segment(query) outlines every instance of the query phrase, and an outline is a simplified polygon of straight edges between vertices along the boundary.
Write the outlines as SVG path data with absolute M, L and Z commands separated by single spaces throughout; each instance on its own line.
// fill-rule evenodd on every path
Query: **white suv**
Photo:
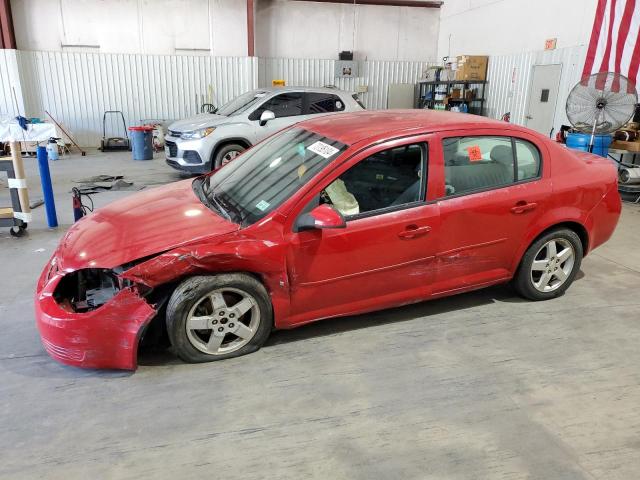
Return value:
M 171 124 L 165 139 L 166 162 L 174 168 L 191 173 L 206 173 L 223 165 L 257 142 L 286 127 L 317 115 L 357 111 L 365 109 L 357 95 L 332 88 L 278 87 L 253 90 L 243 94 L 211 113 L 205 113 Z

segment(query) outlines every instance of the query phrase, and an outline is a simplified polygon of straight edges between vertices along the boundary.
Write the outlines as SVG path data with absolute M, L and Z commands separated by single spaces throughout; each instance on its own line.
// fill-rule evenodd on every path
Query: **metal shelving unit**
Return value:
M 449 104 L 459 104 L 466 103 L 468 106 L 468 113 L 480 115 L 484 115 L 485 105 L 486 100 L 485 95 L 485 88 L 488 81 L 470 80 L 432 81 L 420 80 L 416 86 L 416 93 L 414 103 L 415 108 L 422 108 L 434 109 L 436 104 L 444 104 L 444 100 L 436 100 L 436 91 L 450 97 L 451 91 L 455 86 L 461 86 L 463 91 L 477 86 L 478 96 L 470 100 L 463 98 L 449 98 Z M 451 108 L 444 108 L 447 110 Z

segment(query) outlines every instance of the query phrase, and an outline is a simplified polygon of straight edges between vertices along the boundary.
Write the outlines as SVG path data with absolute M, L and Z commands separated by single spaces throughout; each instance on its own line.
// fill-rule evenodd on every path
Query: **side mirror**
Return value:
M 261 115 L 260 118 L 259 122 L 260 126 L 265 126 L 269 120 L 275 119 L 275 115 L 273 111 L 269 110 L 264 110 Z
M 296 222 L 296 231 L 300 231 L 316 229 L 343 228 L 346 228 L 346 223 L 344 218 L 341 213 L 331 206 L 327 204 L 323 204 L 316 207 L 308 213 L 300 215 Z

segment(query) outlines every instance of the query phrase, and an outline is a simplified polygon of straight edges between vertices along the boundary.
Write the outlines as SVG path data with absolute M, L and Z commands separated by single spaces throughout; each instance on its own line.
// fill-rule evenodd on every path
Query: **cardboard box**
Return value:
M 475 80 L 482 81 L 486 80 L 488 57 L 486 56 L 469 56 L 466 55 L 462 56 L 458 56 L 457 61 L 458 67 L 456 71 L 455 80 Z
M 453 88 L 451 91 L 451 98 L 454 99 L 458 99 L 462 98 L 461 89 L 459 88 Z
M 625 150 L 632 152 L 640 152 L 640 142 L 635 141 L 633 142 L 628 142 L 616 140 L 611 143 L 609 147 L 610 149 L 614 149 Z

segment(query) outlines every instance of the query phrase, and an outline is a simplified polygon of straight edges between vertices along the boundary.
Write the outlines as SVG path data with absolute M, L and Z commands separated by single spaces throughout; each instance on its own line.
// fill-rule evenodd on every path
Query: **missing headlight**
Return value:
M 81 313 L 94 310 L 106 303 L 113 297 L 123 288 L 130 285 L 130 282 L 119 279 L 113 271 L 105 269 L 83 269 L 68 274 L 64 276 L 58 285 L 53 295 L 57 303 L 76 312 Z

